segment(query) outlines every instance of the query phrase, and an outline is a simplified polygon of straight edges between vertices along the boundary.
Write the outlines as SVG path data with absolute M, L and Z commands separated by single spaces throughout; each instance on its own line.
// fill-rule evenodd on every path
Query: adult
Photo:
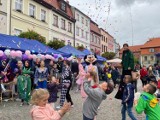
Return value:
M 122 60 L 121 65 L 122 63 L 122 67 L 123 71 L 122 69 L 122 74 L 120 83 L 118 91 L 115 97 L 115 98 L 119 99 L 123 99 L 122 98 L 124 87 L 125 83 L 124 85 L 123 79 L 125 75 L 131 75 L 131 73 L 134 69 L 134 58 L 133 53 L 129 50 L 129 46 L 126 42 L 124 45 L 123 43 L 123 50 L 124 48 L 122 56 Z
M 70 102 L 72 106 L 73 104 L 69 91 L 70 93 L 71 84 L 72 86 L 71 78 L 71 74 L 70 61 L 66 60 L 64 62 L 64 69 L 62 73 L 62 86 L 60 100 L 60 106 L 57 106 L 57 108 L 62 107 L 65 101 L 66 98 L 67 102 Z
M 71 63 L 71 67 L 72 75 L 73 76 L 72 79 L 72 88 L 71 89 L 73 89 L 73 86 L 74 88 L 76 78 L 79 72 L 79 66 L 76 58 L 74 58 Z
M 35 77 L 34 82 L 36 86 L 36 88 L 47 88 L 47 82 L 48 74 L 49 76 L 48 70 L 45 66 L 45 62 L 42 60 L 40 63 L 40 67 L 37 68 L 35 72 Z
M 111 66 L 111 76 L 114 83 L 114 88 L 116 87 L 118 76 L 119 78 L 119 73 L 118 72 L 114 66 Z
M 18 76 L 17 80 L 18 80 L 17 86 L 18 88 L 19 97 L 21 100 L 21 105 L 20 105 L 21 107 L 24 103 L 25 102 L 29 103 L 30 98 L 31 94 L 31 80 L 30 75 L 33 74 L 33 70 L 32 72 L 31 69 L 29 61 L 25 61 L 24 66 L 22 70 L 22 74 Z
M 142 86 L 146 85 L 147 83 L 147 77 L 148 73 L 147 69 L 145 65 L 143 65 L 142 69 L 140 71 L 140 78 L 142 82 Z
M 51 69 L 53 68 L 54 64 L 53 60 L 50 60 L 48 67 L 47 66 L 49 74 L 51 74 Z

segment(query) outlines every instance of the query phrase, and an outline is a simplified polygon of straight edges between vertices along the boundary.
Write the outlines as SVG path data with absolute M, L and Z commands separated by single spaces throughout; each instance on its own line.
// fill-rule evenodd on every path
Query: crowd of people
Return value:
M 114 66 L 110 64 L 105 64 L 103 67 L 98 65 L 93 64 L 85 65 L 85 67 L 82 63 L 82 58 L 74 58 L 72 61 L 64 60 L 60 57 L 57 62 L 50 60 L 41 60 L 38 58 L 34 61 L 24 61 L 18 60 L 16 63 L 8 65 L 6 61 L 1 61 L 0 73 L 1 85 L 1 91 L 5 91 L 9 87 L 4 83 L 13 83 L 11 88 L 13 93 L 15 97 L 19 98 L 21 101 L 20 107 L 25 104 L 29 105 L 32 104 L 31 115 L 33 120 L 60 120 L 66 112 L 70 110 L 71 107 L 74 107 L 74 104 L 72 100 L 72 95 L 70 95 L 70 90 L 74 89 L 76 93 L 79 92 L 82 98 L 83 102 L 83 108 L 82 112 L 83 116 L 83 120 L 96 120 L 97 111 L 100 106 L 101 102 L 106 99 L 109 90 L 116 88 L 118 85 L 118 91 L 114 98 L 122 100 L 122 120 L 126 120 L 126 110 L 129 116 L 132 120 L 137 120 L 137 119 L 132 112 L 133 105 L 137 113 L 142 113 L 144 110 L 146 115 L 146 120 L 160 120 L 160 107 L 158 103 L 158 97 L 160 97 L 160 91 L 156 91 L 160 88 L 160 68 L 158 65 L 146 67 L 144 64 L 142 68 L 134 66 L 134 59 L 133 54 L 128 48 L 128 44 L 123 44 L 124 49 L 122 57 L 122 74 L 119 69 Z M 137 79 L 142 81 L 143 93 L 137 93 Z M 59 106 L 55 106 L 55 101 L 56 103 L 59 97 Z M 136 79 L 133 78 L 133 73 L 138 74 Z M 60 90 L 60 96 L 57 95 Z M 99 83 L 102 78 L 103 82 Z

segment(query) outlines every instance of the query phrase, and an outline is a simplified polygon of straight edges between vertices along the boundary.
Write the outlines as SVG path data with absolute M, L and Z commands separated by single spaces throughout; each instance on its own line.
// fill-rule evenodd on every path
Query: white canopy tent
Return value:
M 121 63 L 123 61 L 121 59 L 117 58 L 109 60 L 105 61 L 108 63 Z

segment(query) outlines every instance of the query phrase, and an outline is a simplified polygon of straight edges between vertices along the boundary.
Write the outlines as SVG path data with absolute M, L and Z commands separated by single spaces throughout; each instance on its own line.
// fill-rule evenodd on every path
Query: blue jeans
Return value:
M 47 80 L 45 80 L 41 82 L 38 81 L 38 86 L 36 87 L 37 89 L 40 88 L 46 89 L 47 87 Z
M 87 118 L 83 113 L 83 120 L 95 120 L 93 119 Z
M 132 112 L 132 107 L 129 107 L 125 104 L 123 104 L 121 112 L 122 114 L 122 120 L 126 120 L 126 110 L 128 114 L 131 119 L 132 120 L 137 120 L 134 116 Z

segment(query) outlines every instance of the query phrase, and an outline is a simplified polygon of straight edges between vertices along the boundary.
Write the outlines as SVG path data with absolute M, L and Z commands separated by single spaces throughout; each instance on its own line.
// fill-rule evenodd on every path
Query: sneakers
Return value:
M 24 104 L 25 103 L 21 103 L 20 106 L 23 106 Z
M 62 107 L 60 106 L 56 106 L 56 109 L 60 109 Z

